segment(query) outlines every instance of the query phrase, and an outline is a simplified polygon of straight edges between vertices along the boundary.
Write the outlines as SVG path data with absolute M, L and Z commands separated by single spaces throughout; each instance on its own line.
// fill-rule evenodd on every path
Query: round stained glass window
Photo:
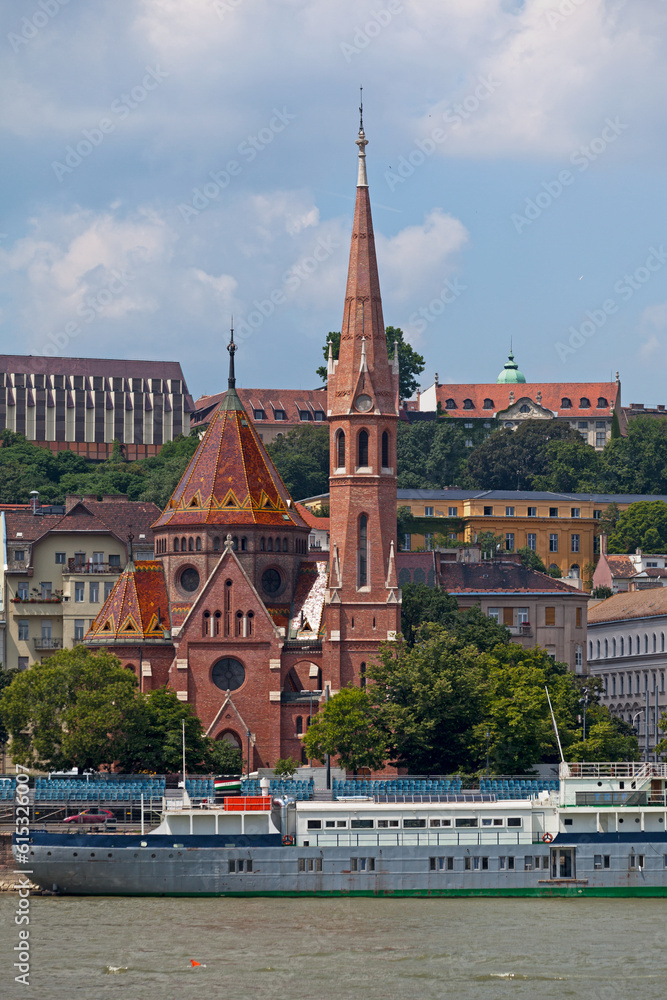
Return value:
M 279 572 L 274 568 L 269 568 L 262 574 L 262 589 L 268 594 L 275 594 L 280 589 L 281 583 L 281 577 Z
M 241 662 L 234 658 L 226 657 L 216 662 L 212 671 L 212 679 L 214 684 L 223 691 L 238 689 L 243 683 L 245 679 L 245 671 Z
M 187 568 L 180 574 L 179 582 L 182 589 L 188 592 L 194 592 L 199 587 L 200 577 L 198 571 L 193 568 Z

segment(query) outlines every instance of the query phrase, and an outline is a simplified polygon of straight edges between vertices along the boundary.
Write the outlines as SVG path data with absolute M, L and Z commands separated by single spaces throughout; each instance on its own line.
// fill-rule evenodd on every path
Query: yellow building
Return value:
M 481 533 L 491 533 L 499 538 L 500 550 L 510 552 L 526 547 L 536 552 L 547 568 L 557 567 L 563 576 L 581 580 L 585 587 L 590 581 L 599 552 L 599 538 L 596 532 L 598 522 L 607 506 L 614 501 L 622 511 L 633 503 L 646 500 L 667 500 L 663 496 L 564 494 L 518 491 L 398 490 L 397 508 L 407 507 L 418 521 L 416 530 L 399 538 L 399 548 L 412 551 L 434 547 L 436 534 L 444 536 L 450 544 L 475 541 Z
M 62 648 L 71 648 L 80 642 L 107 598 L 126 563 L 130 538 L 136 558 L 153 558 L 153 534 L 150 526 L 160 513 L 153 503 L 131 502 L 125 496 L 109 495 L 98 501 L 97 497 L 68 497 L 65 507 L 35 507 L 34 511 L 4 511 L 0 516 L 5 556 L 0 589 L 5 612 L 0 630 L 0 649 L 3 667 L 25 669 Z

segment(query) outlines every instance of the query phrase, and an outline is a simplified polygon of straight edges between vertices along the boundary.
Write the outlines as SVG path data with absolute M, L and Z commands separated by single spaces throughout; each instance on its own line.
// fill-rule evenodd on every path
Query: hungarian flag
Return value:
M 220 778 L 214 778 L 214 787 L 216 794 L 220 794 L 227 795 L 240 793 L 241 787 L 241 778 L 230 779 Z

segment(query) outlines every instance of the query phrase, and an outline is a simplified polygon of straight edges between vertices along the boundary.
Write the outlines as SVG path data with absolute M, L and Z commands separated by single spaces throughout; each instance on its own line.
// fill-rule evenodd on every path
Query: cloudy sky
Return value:
M 426 360 L 425 387 L 437 371 L 442 381 L 494 381 L 511 343 L 528 381 L 604 380 L 620 370 L 624 402 L 667 403 L 667 239 L 665 187 L 667 2 L 659 0 L 1 0 L 0 352 L 180 360 L 195 397 L 224 385 L 227 333 L 232 312 L 243 341 L 237 364 L 240 384 L 256 387 L 311 387 L 326 331 L 340 329 L 356 178 L 357 87 L 363 83 L 368 165 L 386 323 L 401 327 Z

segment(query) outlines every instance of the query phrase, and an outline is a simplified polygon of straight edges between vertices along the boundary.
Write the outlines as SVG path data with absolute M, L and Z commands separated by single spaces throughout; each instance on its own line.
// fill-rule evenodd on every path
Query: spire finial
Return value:
M 230 336 L 230 342 L 227 347 L 230 355 L 228 386 L 229 389 L 235 389 L 235 378 L 234 357 L 237 347 L 234 342 L 233 316 L 232 316 Z
M 363 102 L 361 99 L 359 108 L 360 116 L 360 124 L 358 136 L 356 143 L 359 148 L 359 166 L 357 187 L 368 187 L 365 159 L 365 147 L 368 143 L 365 134 L 363 126 Z M 362 98 L 363 96 L 363 88 L 360 87 L 360 92 Z

